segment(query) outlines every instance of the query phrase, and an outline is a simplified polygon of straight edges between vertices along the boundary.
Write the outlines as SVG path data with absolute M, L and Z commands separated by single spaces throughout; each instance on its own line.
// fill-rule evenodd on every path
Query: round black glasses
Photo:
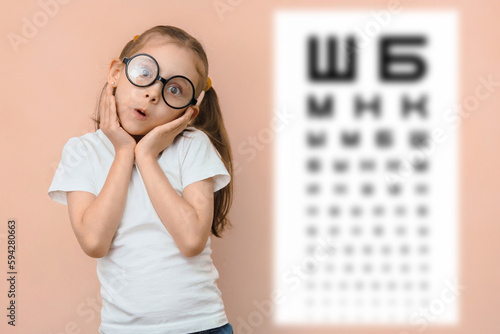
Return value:
M 166 104 L 172 108 L 177 109 L 181 109 L 186 107 L 189 105 L 194 105 L 198 102 L 194 97 L 194 85 L 187 77 L 179 75 L 173 76 L 168 79 L 165 79 L 159 76 L 159 66 L 155 58 L 150 55 L 144 53 L 140 53 L 129 58 L 125 57 L 122 62 L 126 64 L 125 72 L 128 79 L 132 84 L 138 87 L 147 87 L 152 85 L 158 80 L 163 84 L 162 91 L 162 97 Z

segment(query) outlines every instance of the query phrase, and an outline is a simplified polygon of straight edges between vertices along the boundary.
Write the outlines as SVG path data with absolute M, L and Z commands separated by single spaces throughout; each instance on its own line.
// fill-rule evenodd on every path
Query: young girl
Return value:
M 207 57 L 201 44 L 183 30 L 170 26 L 156 26 L 137 36 L 126 44 L 118 59 L 112 60 L 98 106 L 95 132 L 70 138 L 64 146 L 60 163 L 48 192 L 53 200 L 67 205 L 72 228 L 81 247 L 86 254 L 97 259 L 97 273 L 101 284 L 102 306 L 99 334 L 139 334 L 232 333 L 216 281 L 220 277 L 211 259 L 210 234 L 220 237 L 226 225 L 230 225 L 227 216 L 232 200 L 232 155 L 216 93 L 209 78 Z M 202 102 L 197 103 L 203 90 Z

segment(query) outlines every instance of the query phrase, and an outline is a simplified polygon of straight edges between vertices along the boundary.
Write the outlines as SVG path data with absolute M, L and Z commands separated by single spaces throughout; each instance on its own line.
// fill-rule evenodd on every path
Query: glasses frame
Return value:
M 135 86 L 143 88 L 151 86 L 159 80 L 163 84 L 162 87 L 161 92 L 163 100 L 168 106 L 174 109 L 182 109 L 190 105 L 196 105 L 198 100 L 194 98 L 195 93 L 195 89 L 193 83 L 187 77 L 180 75 L 176 75 L 171 77 L 167 79 L 164 78 L 159 75 L 160 71 L 159 65 L 155 58 L 148 54 L 144 53 L 134 54 L 132 57 L 126 57 L 121 61 L 126 65 L 125 72 L 128 80 Z M 136 84 L 131 80 L 129 76 L 128 71 L 129 64 L 131 60 L 139 56 L 146 56 L 152 59 L 156 65 L 157 69 L 157 75 L 155 79 L 150 83 L 146 85 L 140 85 Z M 178 78 L 179 77 L 183 78 L 188 81 L 192 88 L 192 92 L 193 92 L 191 100 L 185 106 L 179 107 L 175 107 L 170 105 L 166 100 L 164 94 L 164 89 L 167 82 L 174 78 Z

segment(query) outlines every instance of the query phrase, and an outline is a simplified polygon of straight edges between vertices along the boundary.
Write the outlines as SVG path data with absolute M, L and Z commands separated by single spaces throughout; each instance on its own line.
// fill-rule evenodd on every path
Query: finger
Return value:
M 107 110 L 109 125 L 112 126 L 116 127 L 120 127 L 120 123 L 118 119 L 117 113 L 116 102 L 115 96 L 112 93 L 113 88 L 114 87 L 110 86 L 108 97 L 108 103 Z
M 192 108 L 190 108 L 190 110 L 186 117 L 186 126 L 188 125 L 191 120 L 192 116 L 193 115 L 195 110 Z
M 192 114 L 193 116 L 194 110 L 192 108 L 188 108 L 184 114 L 182 118 L 184 118 L 185 123 L 186 122 L 189 122 L 191 118 Z
M 163 134 L 174 133 L 178 133 L 182 129 L 184 124 L 185 124 L 185 115 L 181 115 L 181 116 L 173 120 L 158 127 L 160 132 Z
M 179 119 L 181 120 L 175 130 L 177 134 L 183 131 L 188 125 L 190 121 L 190 119 L 194 111 L 191 109 L 190 109 Z
M 184 114 L 178 117 L 169 123 L 170 124 L 175 128 L 181 127 L 187 122 L 185 121 L 189 121 L 190 114 L 191 113 L 187 110 Z
M 112 90 L 113 88 L 110 84 L 108 87 L 108 91 L 107 95 L 105 113 L 106 111 L 106 118 L 108 127 L 112 126 L 113 125 L 112 118 L 110 112 L 110 101 L 112 94 Z
M 192 109 L 188 109 L 185 113 L 185 114 L 178 118 L 178 122 L 176 125 L 176 130 L 180 132 L 181 131 L 187 126 L 193 113 Z
M 103 119 L 103 123 L 104 127 L 108 127 L 109 123 L 108 107 L 109 103 L 109 93 L 110 87 L 109 83 L 108 86 L 106 88 L 103 105 L 102 115 Z
M 104 125 L 105 121 L 105 107 L 107 96 L 107 92 L 108 88 L 107 85 L 103 92 L 103 95 L 99 103 L 99 113 L 101 125 Z
M 110 116 L 113 123 L 118 125 L 120 124 L 118 118 L 116 106 L 116 101 L 114 96 L 112 94 L 110 97 L 109 105 L 110 103 L 109 110 Z

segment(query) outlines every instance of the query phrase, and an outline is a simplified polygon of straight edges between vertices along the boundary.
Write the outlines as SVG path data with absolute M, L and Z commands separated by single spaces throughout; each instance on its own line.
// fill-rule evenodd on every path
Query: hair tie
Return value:
M 135 42 L 139 36 L 140 35 L 135 35 L 133 39 L 133 42 Z
M 203 90 L 204 91 L 208 91 L 210 89 L 212 82 L 211 84 L 211 80 L 208 76 L 207 79 L 207 81 L 205 86 Z

